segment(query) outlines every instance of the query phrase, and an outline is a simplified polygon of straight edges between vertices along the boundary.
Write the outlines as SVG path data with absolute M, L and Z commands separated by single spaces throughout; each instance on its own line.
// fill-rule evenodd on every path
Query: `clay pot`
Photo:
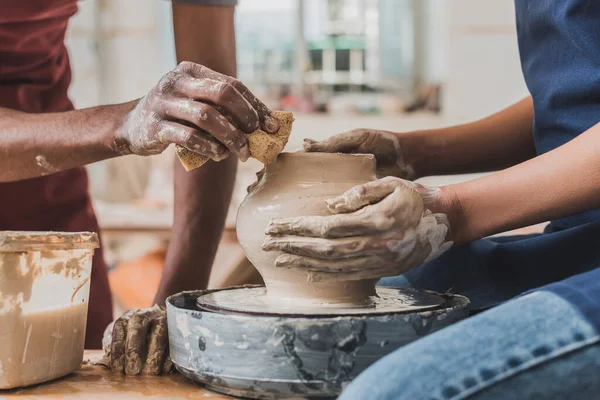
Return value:
M 336 307 L 363 306 L 370 302 L 370 297 L 375 295 L 375 280 L 352 281 L 342 273 L 332 282 L 312 282 L 310 272 L 276 267 L 274 263 L 280 252 L 266 252 L 260 249 L 265 239 L 266 227 L 271 219 L 282 217 L 325 215 L 331 215 L 324 201 L 341 194 L 353 187 L 376 179 L 375 172 L 375 158 L 371 155 L 310 153 L 281 153 L 276 162 L 266 166 L 265 172 L 260 181 L 239 208 L 237 219 L 237 232 L 239 242 L 248 258 L 261 274 L 266 285 L 268 301 L 291 308 L 312 305 Z

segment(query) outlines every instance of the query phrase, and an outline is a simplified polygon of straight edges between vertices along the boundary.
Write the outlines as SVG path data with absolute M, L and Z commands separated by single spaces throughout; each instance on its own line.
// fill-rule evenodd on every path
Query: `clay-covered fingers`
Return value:
M 367 205 L 376 203 L 382 200 L 391 194 L 397 189 L 405 190 L 409 191 L 413 190 L 409 185 L 409 183 L 398 178 L 390 177 L 386 177 L 361 185 L 355 186 L 339 196 L 328 200 L 327 203 L 329 210 L 335 213 L 346 213 L 355 211 Z
M 127 337 L 127 328 L 129 319 L 136 310 L 130 310 L 115 321 L 113 325 L 111 342 L 110 347 L 110 367 L 113 372 L 118 373 L 123 373 L 125 369 L 125 348 Z
M 303 146 L 305 151 L 310 152 L 343 153 L 365 153 L 372 154 L 374 149 L 369 148 L 365 144 L 371 141 L 372 132 L 367 129 L 356 129 L 349 131 L 331 136 L 322 141 L 318 141 L 306 138 Z
M 426 210 L 420 193 L 414 189 L 412 182 L 393 177 L 386 177 L 351 189 L 338 197 L 327 201 L 329 210 L 335 213 L 350 213 L 354 211 L 354 214 L 337 214 L 341 215 L 361 215 L 363 219 L 372 223 L 378 231 L 385 231 L 393 227 L 407 229 L 416 225 Z
M 128 375 L 138 375 L 143 373 L 154 374 L 163 373 L 168 354 L 166 314 L 159 306 L 146 309 L 135 309 L 128 312 L 114 322 L 112 333 L 112 341 L 110 347 L 110 369 L 116 373 L 124 373 Z
M 162 315 L 152 320 L 150 328 L 147 359 L 142 372 L 145 374 L 154 375 L 159 375 L 165 372 L 165 362 L 167 361 L 168 351 L 168 336 L 166 315 Z
M 337 214 L 326 216 L 307 216 L 272 219 L 267 227 L 266 234 L 272 236 L 282 236 L 286 235 L 331 238 L 335 238 L 375 234 L 381 232 L 389 231 L 395 228 L 407 229 L 416 225 L 425 211 L 421 196 L 403 181 L 397 178 L 385 178 L 355 187 L 338 197 L 328 201 L 328 207 Z
M 215 161 L 222 161 L 230 155 L 230 149 L 214 137 L 204 132 L 186 125 L 181 124 L 177 122 L 163 121 L 158 127 L 159 131 L 158 136 L 159 140 L 164 143 L 173 143 L 179 145 L 197 153 L 204 155 Z
M 342 153 L 371 154 L 375 156 L 377 163 L 377 177 L 393 176 L 405 179 L 415 179 L 414 169 L 408 164 L 403 151 L 403 136 L 392 132 L 372 129 L 356 129 L 332 136 L 322 141 L 317 141 L 310 139 L 304 139 L 304 151 L 311 152 Z
M 378 161 L 397 163 L 400 155 L 399 140 L 395 134 L 385 131 L 370 129 L 355 129 L 350 131 L 345 132 L 331 136 L 322 141 L 318 141 L 311 139 L 304 139 L 304 150 L 308 152 L 347 153 L 372 154 L 376 156 Z
M 181 78 L 174 84 L 171 95 L 184 99 L 188 99 L 197 103 L 211 104 L 217 107 L 246 133 L 251 133 L 259 127 L 259 119 L 258 114 L 248 101 L 230 84 L 220 81 L 212 79 L 199 79 L 186 75 L 181 75 Z
M 218 73 L 208 68 L 201 65 L 189 62 L 181 62 L 175 70 L 181 73 L 187 74 L 195 79 L 209 82 L 214 81 L 218 83 L 225 83 L 223 84 L 212 91 L 219 94 L 212 98 L 211 103 L 229 110 L 234 117 L 233 112 L 230 102 L 238 103 L 240 101 L 245 102 L 248 107 L 255 111 L 252 113 L 240 113 L 236 119 L 241 125 L 239 126 L 248 133 L 260 128 L 269 133 L 274 133 L 278 131 L 279 127 L 279 121 L 272 115 L 272 111 L 262 102 L 243 84 L 238 80 L 232 77 Z
M 332 239 L 297 236 L 267 236 L 262 248 L 265 251 L 281 251 L 289 254 L 309 257 L 324 260 L 337 260 L 369 256 L 376 256 L 384 259 L 397 260 L 397 253 L 407 254 L 415 248 L 415 240 L 412 234 L 405 237 L 405 232 L 399 231 L 389 231 L 384 233 L 370 236 L 360 236 Z M 394 243 L 394 249 L 390 249 L 390 243 Z
M 356 153 L 361 144 L 363 143 L 365 134 L 363 129 L 358 129 L 353 131 L 341 133 L 331 136 L 326 139 L 321 141 L 310 139 L 304 139 L 304 151 L 312 153 Z
M 435 217 L 431 216 L 427 221 L 415 228 L 404 231 L 391 231 L 377 236 L 336 239 L 329 239 L 296 237 L 270 238 L 267 246 L 268 250 L 284 252 L 276 260 L 275 266 L 279 268 L 296 269 L 311 272 L 311 280 L 317 282 L 336 278 L 335 274 L 343 273 L 346 280 L 346 274 L 351 274 L 352 279 L 365 279 L 400 274 L 433 258 L 438 256 L 450 247 L 443 243 L 447 232 L 446 226 L 436 224 Z
M 126 360 L 125 365 L 125 373 L 129 375 L 137 375 L 141 373 L 148 355 L 149 335 L 153 320 L 162 315 L 163 311 L 158 307 L 154 307 L 149 309 L 143 309 L 135 311 L 129 319 L 127 326 L 127 335 L 125 347 Z
M 152 90 L 140 100 L 131 103 L 133 108 L 128 110 L 115 131 L 111 143 L 114 150 L 120 154 L 152 155 L 162 153 L 170 144 L 176 144 L 217 161 L 225 159 L 231 151 L 244 161 L 250 156 L 246 135 L 261 127 L 267 132 L 274 133 L 279 129 L 279 121 L 265 105 L 261 102 L 242 84 L 234 78 L 219 74 L 200 65 L 187 62 L 180 65 L 162 77 Z
M 354 136 L 349 137 L 344 134 L 338 134 L 321 141 L 305 138 L 303 142 L 303 149 L 307 152 L 341 153 L 354 153 L 360 142 L 358 137 Z
M 196 127 L 202 132 L 206 132 L 232 152 L 238 156 L 242 161 L 246 161 L 250 155 L 247 138 L 244 132 L 239 129 L 213 107 L 207 104 L 187 99 L 173 97 L 164 100 L 161 108 L 167 118 L 184 121 Z M 205 139 L 196 132 L 188 134 L 185 138 L 192 145 L 192 149 L 184 145 L 189 150 L 201 153 L 200 148 L 195 146 L 203 146 L 199 139 Z M 214 151 L 221 151 L 223 150 L 215 147 Z
M 271 237 L 280 236 L 302 236 L 318 238 L 336 238 L 365 235 L 373 234 L 383 230 L 391 229 L 393 221 L 383 215 L 371 212 L 371 210 L 364 209 L 350 214 L 342 214 L 327 216 L 292 217 L 275 219 L 271 220 L 267 227 L 266 234 Z

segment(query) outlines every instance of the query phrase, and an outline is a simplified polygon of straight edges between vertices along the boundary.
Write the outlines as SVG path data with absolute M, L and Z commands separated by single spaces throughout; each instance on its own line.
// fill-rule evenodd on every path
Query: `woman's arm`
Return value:
M 427 187 L 394 177 L 388 177 L 357 186 L 327 203 L 332 215 L 283 218 L 271 221 L 263 249 L 267 251 L 282 251 L 276 262 L 279 267 L 306 269 L 333 277 L 332 272 L 343 270 L 371 278 L 401 274 L 438 256 L 454 244 L 460 244 L 505 231 L 570 215 L 600 207 L 600 142 L 597 138 L 600 133 L 600 123 L 568 143 L 552 151 L 505 170 L 468 182 L 442 187 Z
M 575 214 L 600 207 L 600 142 L 597 137 L 600 133 L 600 124 L 598 124 L 561 147 L 511 168 L 474 180 L 441 188 L 445 205 L 441 208 L 447 208 L 451 229 L 451 239 L 456 243 L 464 243 L 493 234 Z
M 412 164 L 417 176 L 421 177 L 435 175 L 444 175 L 483 172 L 499 170 L 515 165 L 536 156 L 532 130 L 534 112 L 532 97 L 528 97 L 495 114 L 475 122 L 446 128 L 397 134 L 401 141 L 406 143 L 405 155 Z
M 532 132 L 533 116 L 533 106 L 532 99 L 528 97 L 500 112 L 476 122 L 446 128 L 399 133 L 388 132 L 374 129 L 357 129 L 332 136 L 323 141 L 305 139 L 304 148 L 307 152 L 352 153 L 364 153 L 376 155 L 378 177 L 391 176 L 412 180 L 425 176 L 483 172 L 498 170 L 512 166 L 536 156 Z

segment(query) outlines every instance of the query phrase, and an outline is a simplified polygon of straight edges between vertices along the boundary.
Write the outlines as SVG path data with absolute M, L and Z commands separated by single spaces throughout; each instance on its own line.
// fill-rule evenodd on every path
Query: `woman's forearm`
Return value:
M 495 114 L 481 120 L 467 124 L 440 129 L 411 132 L 406 134 L 400 134 L 402 142 L 407 144 L 405 157 L 412 165 L 418 177 L 493 171 L 503 169 L 517 164 L 535 156 L 535 150 L 532 129 L 534 111 L 531 97 L 527 97 L 519 102 Z
M 0 182 L 14 181 L 46 175 L 63 170 L 84 165 L 120 155 L 113 144 L 114 133 L 126 114 L 132 109 L 136 102 L 92 108 L 58 113 L 31 114 L 0 107 Z
M 462 243 L 509 230 L 568 216 L 600 207 L 600 142 L 597 137 L 600 133 L 600 123 L 561 147 L 511 168 L 468 182 L 448 186 L 441 188 L 449 205 L 453 240 Z

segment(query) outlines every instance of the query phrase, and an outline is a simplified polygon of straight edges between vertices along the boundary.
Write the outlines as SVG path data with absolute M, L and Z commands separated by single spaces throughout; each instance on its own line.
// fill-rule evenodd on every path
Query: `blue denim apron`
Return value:
M 528 290 L 573 276 L 564 285 L 554 285 L 557 291 L 575 305 L 600 329 L 600 224 L 600 210 L 594 210 L 551 222 L 543 234 L 482 239 L 453 249 L 435 260 L 398 277 L 382 279 L 382 285 L 410 286 L 464 294 L 471 299 L 475 308 L 484 308 L 497 304 Z M 560 146 L 600 122 L 600 0 L 515 0 L 521 64 L 526 82 L 534 101 L 535 113 L 533 131 L 537 154 L 542 154 Z M 587 271 L 592 271 L 581 278 L 574 276 Z

